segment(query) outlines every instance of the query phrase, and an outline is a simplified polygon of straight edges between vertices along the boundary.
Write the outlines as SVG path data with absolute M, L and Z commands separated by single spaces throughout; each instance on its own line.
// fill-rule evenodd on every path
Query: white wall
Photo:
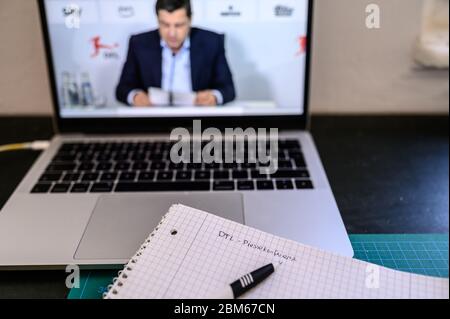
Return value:
M 417 68 L 412 61 L 412 47 L 420 27 L 422 0 L 316 0 L 315 21 L 315 45 L 313 66 L 312 97 L 312 111 L 317 113 L 449 113 L 449 78 L 448 71 L 430 71 Z M 36 2 L 32 0 L 0 0 L 0 114 L 48 114 L 52 112 L 48 81 Z M 369 3 L 379 3 L 382 11 L 381 30 L 368 30 L 365 26 L 365 6 Z
M 48 114 L 52 112 L 50 94 L 45 61 L 44 51 L 40 28 L 37 4 L 35 0 L 0 0 L 0 113 L 13 115 L 28 114 Z
M 449 71 L 430 71 L 417 68 L 412 61 L 413 46 L 420 31 L 420 23 L 423 0 L 319 0 L 316 3 L 315 30 L 315 47 L 313 68 L 312 99 L 313 111 L 324 113 L 373 113 L 377 112 L 390 113 L 449 113 Z M 378 3 L 381 8 L 381 28 L 377 30 L 365 28 L 365 6 L 370 3 Z

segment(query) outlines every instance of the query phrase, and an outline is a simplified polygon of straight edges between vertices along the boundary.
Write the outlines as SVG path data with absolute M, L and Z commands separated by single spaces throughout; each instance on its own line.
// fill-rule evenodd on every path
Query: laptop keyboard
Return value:
M 305 162 L 300 143 L 296 140 L 279 140 L 279 164 L 276 173 L 269 175 L 260 173 L 260 164 L 248 162 L 247 145 L 245 148 L 246 154 L 244 163 L 188 163 L 174 164 L 170 159 L 171 142 L 76 142 L 63 144 L 30 193 L 88 193 L 135 192 L 196 191 L 235 191 L 312 189 L 313 185 Z

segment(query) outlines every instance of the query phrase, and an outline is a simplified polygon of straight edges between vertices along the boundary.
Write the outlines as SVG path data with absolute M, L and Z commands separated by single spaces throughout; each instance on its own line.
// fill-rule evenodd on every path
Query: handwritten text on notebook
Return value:
M 258 242 L 253 242 L 247 239 L 240 239 L 233 235 L 229 233 L 223 231 L 219 231 L 218 234 L 219 237 L 237 244 L 240 244 L 249 248 L 258 250 L 262 252 L 266 252 L 267 254 L 272 255 L 275 257 L 281 258 L 282 260 L 295 262 L 296 261 L 296 257 L 288 254 L 285 254 L 273 248 L 268 248 L 266 245 L 257 243 Z

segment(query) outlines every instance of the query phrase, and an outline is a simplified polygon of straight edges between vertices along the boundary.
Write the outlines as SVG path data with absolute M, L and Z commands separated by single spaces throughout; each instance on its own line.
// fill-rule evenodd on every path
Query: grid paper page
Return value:
M 151 236 L 145 246 L 126 267 L 107 294 L 106 298 L 214 298 L 223 288 L 243 275 L 271 262 L 280 264 L 275 273 L 242 297 L 247 298 L 448 298 L 449 294 L 448 280 L 421 276 L 392 270 L 350 258 L 340 256 L 278 237 L 214 215 L 181 205 L 174 205 Z

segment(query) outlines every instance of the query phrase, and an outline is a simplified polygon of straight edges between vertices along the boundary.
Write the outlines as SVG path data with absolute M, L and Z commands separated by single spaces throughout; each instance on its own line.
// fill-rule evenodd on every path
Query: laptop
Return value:
M 353 251 L 325 172 L 308 127 L 309 102 L 308 98 L 311 52 L 312 1 L 222 1 L 192 0 L 193 26 L 223 35 L 226 55 L 236 89 L 236 98 L 231 102 L 217 107 L 175 106 L 133 107 L 118 101 L 115 93 L 127 56 L 131 36 L 158 29 L 153 0 L 118 1 L 96 0 L 39 0 L 39 4 L 52 93 L 56 134 L 47 150 L 43 152 L 23 179 L 0 213 L 0 268 L 57 268 L 75 264 L 88 268 L 113 267 L 126 263 L 173 204 L 182 204 L 213 213 L 267 232 L 342 255 L 353 256 Z M 208 162 L 177 163 L 170 158 L 171 150 L 177 142 L 169 138 L 174 128 L 185 128 L 191 132 L 195 123 L 201 123 L 202 129 L 214 128 L 221 132 L 228 128 L 278 128 L 278 169 L 272 174 L 261 173 L 259 162 Z M 192 140 L 199 140 L 202 147 L 207 142 L 193 133 Z

